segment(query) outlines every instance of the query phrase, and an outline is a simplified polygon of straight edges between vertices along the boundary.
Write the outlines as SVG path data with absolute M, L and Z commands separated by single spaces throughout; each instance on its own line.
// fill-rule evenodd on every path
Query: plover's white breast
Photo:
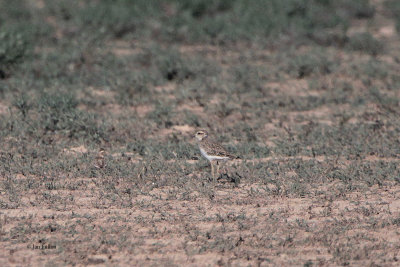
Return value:
M 202 148 L 200 147 L 201 154 L 210 161 L 215 160 L 226 160 L 230 158 L 228 157 L 218 156 L 210 155 Z

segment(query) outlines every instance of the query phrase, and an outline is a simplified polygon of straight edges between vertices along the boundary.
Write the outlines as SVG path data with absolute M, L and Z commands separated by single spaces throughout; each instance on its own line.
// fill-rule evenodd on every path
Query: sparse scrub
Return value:
M 32 107 L 32 106 L 29 102 L 28 98 L 26 94 L 22 94 L 17 98 L 15 99 L 13 104 L 21 113 L 23 118 L 25 119 L 29 111 Z
M 290 62 L 290 66 L 288 68 L 289 73 L 293 73 L 294 76 L 300 79 L 311 75 L 316 73 L 322 75 L 330 74 L 334 69 L 335 65 L 326 55 L 323 50 L 315 50 L 313 51 L 309 51 L 303 54 L 297 56 Z
M 209 3 L 201 1 L 196 1 L 192 3 L 185 2 L 178 4 L 178 15 L 170 19 L 176 38 L 188 33 L 192 40 L 197 40 L 201 38 L 208 38 L 222 43 L 228 41 L 235 41 L 242 38 L 247 39 L 275 37 L 281 34 L 296 34 L 299 36 L 321 29 L 335 27 L 339 25 L 345 25 L 351 17 L 373 17 L 374 10 L 369 3 L 369 1 L 357 1 L 350 3 L 346 1 L 271 1 L 267 2 L 263 1 L 257 1 L 251 5 L 247 5 L 246 1 L 237 0 L 228 4 L 224 1 L 213 1 Z M 335 8 L 338 12 L 326 12 Z M 186 30 L 183 25 L 189 25 Z
M 0 28 L 0 78 L 4 79 L 7 74 L 6 74 L 10 67 L 17 63 L 20 63 L 24 58 L 27 55 L 29 46 L 26 37 L 22 34 L 16 31 L 4 29 L 5 28 Z
M 167 103 L 158 102 L 153 111 L 147 115 L 147 118 L 155 122 L 158 126 L 159 127 L 166 128 L 170 128 L 173 124 L 173 110 L 171 106 Z
M 347 44 L 347 48 L 352 50 L 364 52 L 369 54 L 375 56 L 384 52 L 384 48 L 383 43 L 382 43 L 373 37 L 370 33 L 366 32 L 365 33 L 361 33 L 351 36 Z
M 226 1 L 170 1 L 166 3 L 161 3 L 156 0 L 150 4 L 146 1 L 137 1 L 133 3 L 123 0 L 116 1 L 90 1 L 80 5 L 62 1 L 56 5 L 52 2 L 47 3 L 49 11 L 71 28 L 78 27 L 83 32 L 90 31 L 92 35 L 101 38 L 109 36 L 116 38 L 127 38 L 136 35 L 140 35 L 145 37 L 158 35 L 161 40 L 180 42 L 195 42 L 202 41 L 222 43 L 235 42 L 241 40 L 261 40 L 266 38 L 271 40 L 281 35 L 292 35 L 303 38 L 308 36 L 314 32 L 337 27 L 345 27 L 351 18 L 369 18 L 373 17 L 375 10 L 368 0 L 352 1 L 301 1 L 293 0 L 279 1 L 275 0 L 267 2 L 257 0 L 250 6 L 244 0 Z M 76 29 L 70 32 L 79 33 Z
M 138 74 L 135 73 L 128 75 L 127 79 L 124 79 L 121 83 L 117 82 L 113 87 L 115 87 L 118 93 L 116 96 L 116 100 L 120 103 L 126 105 L 131 105 L 139 103 L 143 103 L 148 102 L 145 100 L 150 98 L 150 91 L 148 87 L 149 82 L 146 76 L 140 73 Z
M 262 69 L 244 64 L 242 65 L 236 66 L 232 68 L 232 73 L 234 84 L 234 92 L 241 93 L 251 91 L 259 91 L 264 92 L 263 84 Z
M 364 64 L 360 68 L 362 72 L 361 74 L 365 74 L 368 78 L 373 78 L 382 80 L 386 79 L 389 73 L 390 68 L 388 65 L 381 61 L 377 60 L 371 60 Z
M 388 11 L 389 12 L 391 13 L 393 17 L 396 21 L 396 28 L 399 33 L 400 31 L 400 4 L 398 1 L 394 0 L 386 0 L 384 3 Z
M 192 58 L 186 57 L 177 50 L 154 49 L 152 52 L 154 60 L 152 64 L 156 65 L 161 75 L 165 80 L 170 81 L 176 81 L 181 82 L 188 79 L 200 78 L 204 78 L 208 76 L 215 76 L 219 72 L 217 68 L 210 63 L 203 59 L 199 58 Z
M 196 74 L 190 70 L 190 65 L 183 61 L 182 57 L 180 56 L 178 52 L 174 51 L 165 53 L 161 51 L 155 63 L 158 67 L 161 74 L 164 79 L 169 81 L 174 80 L 181 80 L 188 79 L 194 76 Z
M 392 33 L 392 20 L 397 21 L 397 1 L 386 1 L 386 11 L 379 1 L 315 0 L 255 1 L 233 0 L 177 1 L 139 0 L 39 1 L 0 1 L 0 86 L 0 244 L 4 253 L 0 255 L 0 266 L 17 265 L 123 265 L 134 261 L 137 265 L 284 266 L 349 265 L 353 266 L 396 265 L 399 242 L 396 238 L 399 221 L 398 205 L 400 146 L 399 93 L 399 48 Z M 193 131 L 205 128 L 237 159 L 221 164 L 216 184 L 209 174 L 210 166 L 201 155 L 193 137 Z M 51 244 L 56 249 L 36 249 Z

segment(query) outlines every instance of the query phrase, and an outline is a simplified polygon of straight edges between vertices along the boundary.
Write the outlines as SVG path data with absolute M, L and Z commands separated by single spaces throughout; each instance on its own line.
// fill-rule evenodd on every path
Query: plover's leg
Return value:
M 213 161 L 212 160 L 210 161 L 211 167 L 211 173 L 213 180 L 215 179 L 214 176 L 214 170 Z
M 219 161 L 217 161 L 217 178 L 219 175 Z

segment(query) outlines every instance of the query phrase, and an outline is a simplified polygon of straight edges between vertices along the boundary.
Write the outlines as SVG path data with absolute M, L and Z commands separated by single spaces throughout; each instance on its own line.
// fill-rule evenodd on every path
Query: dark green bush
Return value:
M 89 31 L 91 35 L 104 36 L 111 36 L 116 38 L 146 36 L 151 36 L 155 38 L 178 42 L 215 42 L 222 43 L 246 40 L 262 40 L 275 38 L 282 35 L 294 37 L 304 37 L 314 32 L 339 26 L 345 28 L 351 18 L 355 17 L 359 18 L 372 17 L 375 11 L 368 0 L 347 1 L 343 0 L 334 1 L 328 0 L 269 0 L 255 0 L 250 2 L 243 0 L 216 0 L 202 0 L 190 1 L 173 0 L 164 2 L 157 0 L 150 1 L 142 0 L 137 1 L 119 0 L 105 0 L 101 1 L 89 1 L 84 4 L 78 5 L 66 1 L 48 2 L 49 10 L 61 20 L 74 22 L 80 29 L 81 34 L 85 34 Z
M 396 28 L 399 33 L 400 33 L 400 1 L 394 0 L 387 0 L 386 2 L 385 0 L 385 5 L 388 10 L 392 15 L 395 18 L 396 22 Z
M 28 42 L 26 36 L 13 30 L 9 29 L 0 28 L 0 69 L 3 68 L 9 67 L 9 66 L 22 61 L 22 60 L 27 53 L 28 49 Z
M 358 51 L 364 52 L 369 54 L 375 56 L 383 52 L 384 47 L 382 43 L 378 40 L 373 37 L 370 33 L 367 32 L 363 33 L 356 34 L 350 38 L 348 43 L 347 46 L 348 49 Z
M 289 64 L 288 71 L 298 78 L 303 78 L 309 76 L 313 74 L 320 74 L 324 75 L 332 72 L 335 66 L 333 62 L 328 58 L 323 50 L 315 49 L 317 50 L 312 50 L 302 54 L 296 56 L 291 60 Z

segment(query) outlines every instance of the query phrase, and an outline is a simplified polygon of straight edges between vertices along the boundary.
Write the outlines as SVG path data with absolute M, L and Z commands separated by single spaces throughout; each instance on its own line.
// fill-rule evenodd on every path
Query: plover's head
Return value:
M 198 141 L 200 141 L 207 137 L 208 135 L 207 131 L 204 130 L 200 130 L 196 132 L 195 137 Z

